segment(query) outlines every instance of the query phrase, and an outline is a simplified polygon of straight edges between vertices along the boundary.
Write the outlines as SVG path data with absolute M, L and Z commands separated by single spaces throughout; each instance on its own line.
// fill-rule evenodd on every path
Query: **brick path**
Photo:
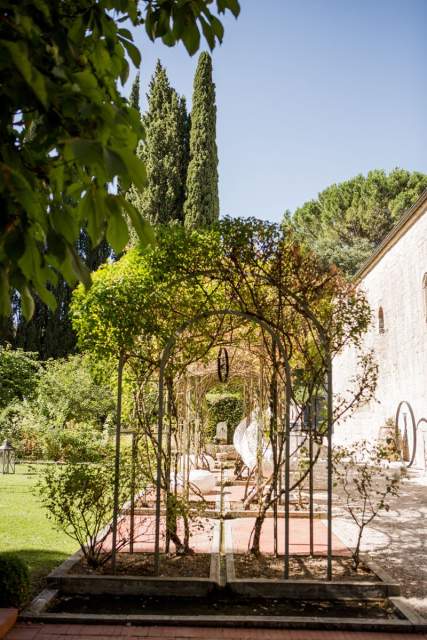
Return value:
M 310 549 L 309 542 L 309 522 L 308 518 L 291 518 L 289 522 L 290 528 L 290 554 L 308 554 Z M 233 541 L 233 551 L 236 553 L 246 553 L 248 550 L 248 543 L 255 522 L 255 518 L 244 517 L 231 520 L 232 535 Z M 317 554 L 326 554 L 327 550 L 327 526 L 321 519 L 315 519 L 313 523 L 314 535 L 314 552 Z M 263 524 L 260 547 L 262 553 L 273 553 L 273 518 L 267 518 Z M 333 555 L 351 555 L 348 548 L 336 535 L 332 535 L 332 539 Z M 279 553 L 283 555 L 284 549 L 284 524 L 283 518 L 278 520 L 278 543 Z
M 196 553 L 210 553 L 212 544 L 213 536 L 214 520 L 207 518 L 200 517 L 190 523 L 191 540 L 190 542 L 191 546 Z M 155 515 L 135 516 L 135 533 L 134 552 L 149 552 L 154 551 L 155 527 Z M 125 517 L 120 524 L 118 531 L 118 539 L 129 539 L 130 521 L 130 517 Z M 165 521 L 162 517 L 160 526 L 161 542 L 161 549 L 164 549 L 165 531 Z M 183 524 L 179 520 L 177 528 L 178 535 L 182 538 L 184 533 Z M 106 538 L 104 545 L 105 550 L 111 549 L 111 535 Z M 125 545 L 121 550 L 123 553 L 129 551 L 129 547 Z
M 393 633 L 377 633 L 371 632 L 288 630 L 230 628 L 176 627 L 149 626 L 134 627 L 115 625 L 40 625 L 19 624 L 6 636 L 6 640 L 111 640 L 115 638 L 122 638 L 144 640 L 158 639 L 167 640 L 427 640 L 427 634 Z

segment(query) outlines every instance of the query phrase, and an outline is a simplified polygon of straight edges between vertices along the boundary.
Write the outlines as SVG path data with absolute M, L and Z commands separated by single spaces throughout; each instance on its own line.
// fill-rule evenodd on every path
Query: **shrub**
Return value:
M 353 567 L 357 570 L 360 563 L 360 550 L 362 538 L 366 526 L 370 525 L 381 511 L 390 511 L 390 499 L 399 495 L 400 472 L 387 472 L 386 468 L 389 458 L 389 452 L 382 442 L 372 443 L 366 440 L 361 440 L 347 447 L 335 447 L 333 453 L 333 462 L 336 485 L 340 486 L 343 496 L 343 506 L 352 519 L 358 530 L 356 544 L 352 554 Z
M 98 462 L 105 456 L 108 445 L 105 440 L 103 432 L 96 429 L 91 424 L 69 421 L 62 427 L 49 428 L 45 429 L 43 443 L 43 458 L 50 460 L 74 463 L 81 462 Z
M 47 509 L 49 518 L 62 530 L 79 544 L 89 567 L 96 567 L 106 562 L 112 553 L 106 553 L 103 544 L 112 531 L 111 524 L 114 502 L 114 454 L 111 450 L 102 463 L 69 463 L 59 466 L 47 464 L 38 486 L 43 506 Z M 130 497 L 130 457 L 123 452 L 120 469 L 119 502 L 121 507 Z M 137 464 L 135 484 L 137 491 L 142 491 L 145 482 L 140 468 Z M 118 549 L 127 544 L 129 537 L 128 533 L 122 525 L 118 539 Z
M 21 349 L 14 350 L 8 346 L 0 346 L 0 408 L 4 408 L 11 402 L 16 399 L 20 400 L 31 397 L 35 390 L 38 380 L 38 374 L 40 365 L 37 360 L 38 354 L 33 352 L 26 352 Z
M 104 428 L 108 420 L 114 420 L 115 399 L 110 387 L 96 380 L 92 372 L 88 358 L 78 355 L 65 359 L 48 361 L 40 366 L 37 375 L 37 387 L 33 389 L 29 399 L 22 399 L 17 396 L 2 409 L 0 404 L 0 439 L 9 438 L 16 450 L 17 456 L 21 458 L 80 461 L 97 461 L 104 453 Z
M 26 565 L 18 556 L 11 554 L 4 553 L 0 555 L 0 606 L 5 607 L 14 607 L 19 608 L 27 602 L 30 592 L 30 582 L 28 569 Z
M 0 411 L 0 440 L 9 439 L 15 448 L 17 457 L 22 458 L 39 459 L 43 457 L 44 449 L 44 439 L 40 417 L 35 411 L 34 405 L 26 400 L 21 402 L 16 400 Z
M 48 421 L 50 426 L 62 426 L 73 419 L 78 423 L 91 423 L 101 429 L 108 415 L 114 411 L 115 401 L 110 387 L 95 380 L 88 356 L 74 355 L 65 359 L 51 360 L 46 362 L 38 384 L 36 401 L 39 411 Z
M 208 421 L 207 438 L 212 440 L 215 436 L 217 423 L 222 421 L 227 422 L 228 432 L 227 442 L 231 442 L 235 428 L 243 417 L 243 401 L 239 394 L 230 392 L 219 394 L 208 394 L 207 399 L 209 414 Z

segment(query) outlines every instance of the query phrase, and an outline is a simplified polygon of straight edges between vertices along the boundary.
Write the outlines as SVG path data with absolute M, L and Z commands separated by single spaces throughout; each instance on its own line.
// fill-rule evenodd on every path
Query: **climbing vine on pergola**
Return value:
M 317 437 L 326 438 L 328 455 L 328 578 L 332 578 L 332 478 L 331 439 L 334 420 L 370 396 L 375 380 L 375 367 L 367 355 L 360 359 L 359 387 L 351 399 L 339 403 L 339 410 L 334 413 L 332 389 L 332 363 L 334 355 L 349 343 L 357 347 L 370 319 L 370 310 L 362 294 L 334 269 L 325 270 L 310 250 L 278 226 L 254 220 L 226 220 L 216 227 L 202 232 L 185 230 L 178 226 L 159 229 L 157 244 L 148 250 L 133 249 L 115 264 L 105 266 L 96 273 L 90 290 L 77 289 L 73 304 L 73 319 L 81 346 L 102 357 L 118 359 L 120 381 L 126 361 L 138 375 L 140 388 L 148 384 L 158 389 L 157 428 L 150 427 L 157 461 L 153 481 L 156 487 L 156 567 L 158 571 L 161 502 L 170 505 L 170 450 L 164 440 L 164 413 L 168 414 L 170 424 L 173 407 L 173 388 L 193 363 L 209 362 L 218 347 L 232 345 L 240 348 L 256 342 L 267 365 L 262 369 L 269 380 L 267 395 L 270 412 L 268 436 L 274 445 L 274 472 L 262 488 L 252 547 L 255 553 L 259 551 L 259 537 L 267 509 L 273 506 L 277 517 L 277 502 L 283 494 L 285 507 L 285 578 L 289 572 L 289 526 L 291 407 L 295 423 L 302 410 L 318 397 L 326 398 L 325 410 L 317 426 Z M 120 461 L 120 410 L 117 428 L 117 469 Z M 164 386 L 168 397 L 164 403 Z

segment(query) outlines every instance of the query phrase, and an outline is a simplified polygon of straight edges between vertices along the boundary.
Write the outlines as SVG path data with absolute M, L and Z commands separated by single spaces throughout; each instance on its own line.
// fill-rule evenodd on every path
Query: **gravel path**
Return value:
M 390 512 L 384 512 L 374 521 L 372 526 L 365 530 L 361 548 L 365 551 L 395 578 L 401 584 L 403 596 L 427 619 L 427 477 L 412 477 L 402 482 L 399 497 L 392 499 Z M 357 529 L 350 519 L 336 502 L 333 530 L 348 546 L 353 546 Z

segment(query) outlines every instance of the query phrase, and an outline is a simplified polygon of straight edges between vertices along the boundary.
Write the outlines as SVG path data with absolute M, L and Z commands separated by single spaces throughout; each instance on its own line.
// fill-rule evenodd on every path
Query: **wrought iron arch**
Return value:
M 162 352 L 159 362 L 159 380 L 158 384 L 159 398 L 158 402 L 157 463 L 156 493 L 155 536 L 155 572 L 158 576 L 160 565 L 160 540 L 162 449 L 164 410 L 164 393 L 165 371 L 169 358 L 179 336 L 187 329 L 204 319 L 217 316 L 235 316 L 257 324 L 265 329 L 277 346 L 285 369 L 285 396 L 286 402 L 285 425 L 285 463 L 284 467 L 285 481 L 284 493 L 285 497 L 284 512 L 284 549 L 285 563 L 284 574 L 286 579 L 289 575 L 289 518 L 290 496 L 290 406 L 292 398 L 291 371 L 286 349 L 277 330 L 265 320 L 252 313 L 233 309 L 220 309 L 205 312 L 194 317 L 181 325 L 169 339 Z M 327 579 L 332 580 L 332 432 L 333 416 L 332 393 L 332 363 L 329 351 L 326 355 L 328 390 L 328 430 L 327 434 L 328 450 L 328 504 L 327 508 L 328 516 L 327 571 Z M 326 347 L 326 341 L 322 335 L 322 342 Z
M 412 450 L 408 464 L 406 465 L 408 468 L 412 466 L 415 460 L 416 453 L 417 439 L 416 428 L 417 426 L 414 412 L 409 402 L 403 399 L 399 404 L 396 412 L 395 423 L 395 429 L 396 441 L 398 441 L 399 431 L 399 427 L 398 423 L 402 406 L 406 405 L 409 411 L 411 418 L 412 425 L 413 443 Z

